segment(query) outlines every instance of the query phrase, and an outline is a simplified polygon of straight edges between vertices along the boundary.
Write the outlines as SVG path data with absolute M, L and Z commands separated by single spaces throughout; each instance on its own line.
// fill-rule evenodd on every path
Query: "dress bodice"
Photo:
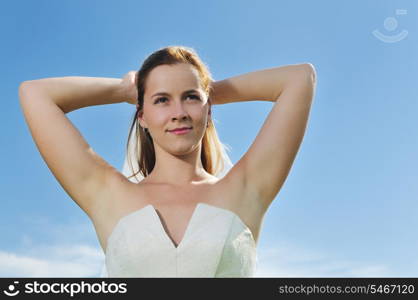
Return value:
M 121 218 L 116 225 L 108 238 L 105 254 L 105 265 L 104 276 L 111 277 L 247 277 L 253 277 L 257 264 L 256 243 L 250 230 L 239 217 L 232 211 L 205 203 L 199 202 L 196 206 L 182 239 L 177 248 L 165 231 L 154 206 L 150 204 Z

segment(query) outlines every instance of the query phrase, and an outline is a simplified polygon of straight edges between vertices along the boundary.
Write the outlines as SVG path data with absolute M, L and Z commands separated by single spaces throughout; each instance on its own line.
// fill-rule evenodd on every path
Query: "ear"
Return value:
M 143 110 L 139 110 L 141 111 L 138 111 L 137 118 L 138 121 L 141 126 L 141 127 L 145 128 L 149 127 L 146 124 L 146 123 L 143 117 Z
M 211 116 L 211 112 L 212 102 L 211 98 L 208 98 L 209 107 L 208 114 L 210 116 Z

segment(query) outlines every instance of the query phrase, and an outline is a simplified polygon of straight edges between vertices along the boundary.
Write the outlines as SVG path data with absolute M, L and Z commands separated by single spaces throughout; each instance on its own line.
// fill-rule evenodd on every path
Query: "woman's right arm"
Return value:
M 91 217 L 95 209 L 101 207 L 100 202 L 108 193 L 108 177 L 119 172 L 96 154 L 77 129 L 67 117 L 66 113 L 83 107 L 106 104 L 125 102 L 124 94 L 121 88 L 121 79 L 113 78 L 85 77 L 59 77 L 27 81 L 23 82 L 19 87 L 19 97 L 24 116 L 36 145 L 50 170 L 70 197 Z

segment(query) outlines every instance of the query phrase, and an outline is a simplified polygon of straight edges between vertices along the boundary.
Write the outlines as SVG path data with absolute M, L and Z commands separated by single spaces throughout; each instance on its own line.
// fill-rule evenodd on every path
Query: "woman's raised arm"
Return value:
M 19 93 L 20 103 L 24 116 L 36 145 L 42 157 L 53 174 L 67 193 L 88 215 L 92 216 L 97 200 L 104 201 L 106 194 L 106 174 L 117 171 L 98 155 L 97 155 L 65 114 L 76 109 L 88 106 L 123 102 L 125 95 L 120 84 L 122 79 L 112 78 L 82 77 L 60 77 L 26 81 L 19 86 Z
M 213 83 L 211 94 L 213 104 L 223 104 L 241 101 L 263 100 L 274 102 L 273 107 L 254 141 L 248 150 L 229 172 L 227 176 L 234 186 L 243 191 L 239 198 L 248 205 L 253 206 L 255 202 L 259 212 L 263 214 L 277 195 L 289 172 L 304 136 L 316 84 L 316 73 L 313 65 L 306 63 L 305 64 L 289 65 L 252 72 L 219 81 Z M 254 118 L 251 114 L 242 116 L 241 120 Z

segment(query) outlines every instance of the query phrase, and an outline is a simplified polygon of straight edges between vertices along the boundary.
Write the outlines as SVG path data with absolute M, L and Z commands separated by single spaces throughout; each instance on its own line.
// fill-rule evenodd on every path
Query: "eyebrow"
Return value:
M 158 95 L 169 96 L 170 96 L 170 94 L 165 92 L 160 92 L 156 93 L 150 97 L 152 98 Z M 195 89 L 190 89 L 185 91 L 181 94 L 184 95 L 192 92 L 196 92 L 199 93 L 199 91 Z

